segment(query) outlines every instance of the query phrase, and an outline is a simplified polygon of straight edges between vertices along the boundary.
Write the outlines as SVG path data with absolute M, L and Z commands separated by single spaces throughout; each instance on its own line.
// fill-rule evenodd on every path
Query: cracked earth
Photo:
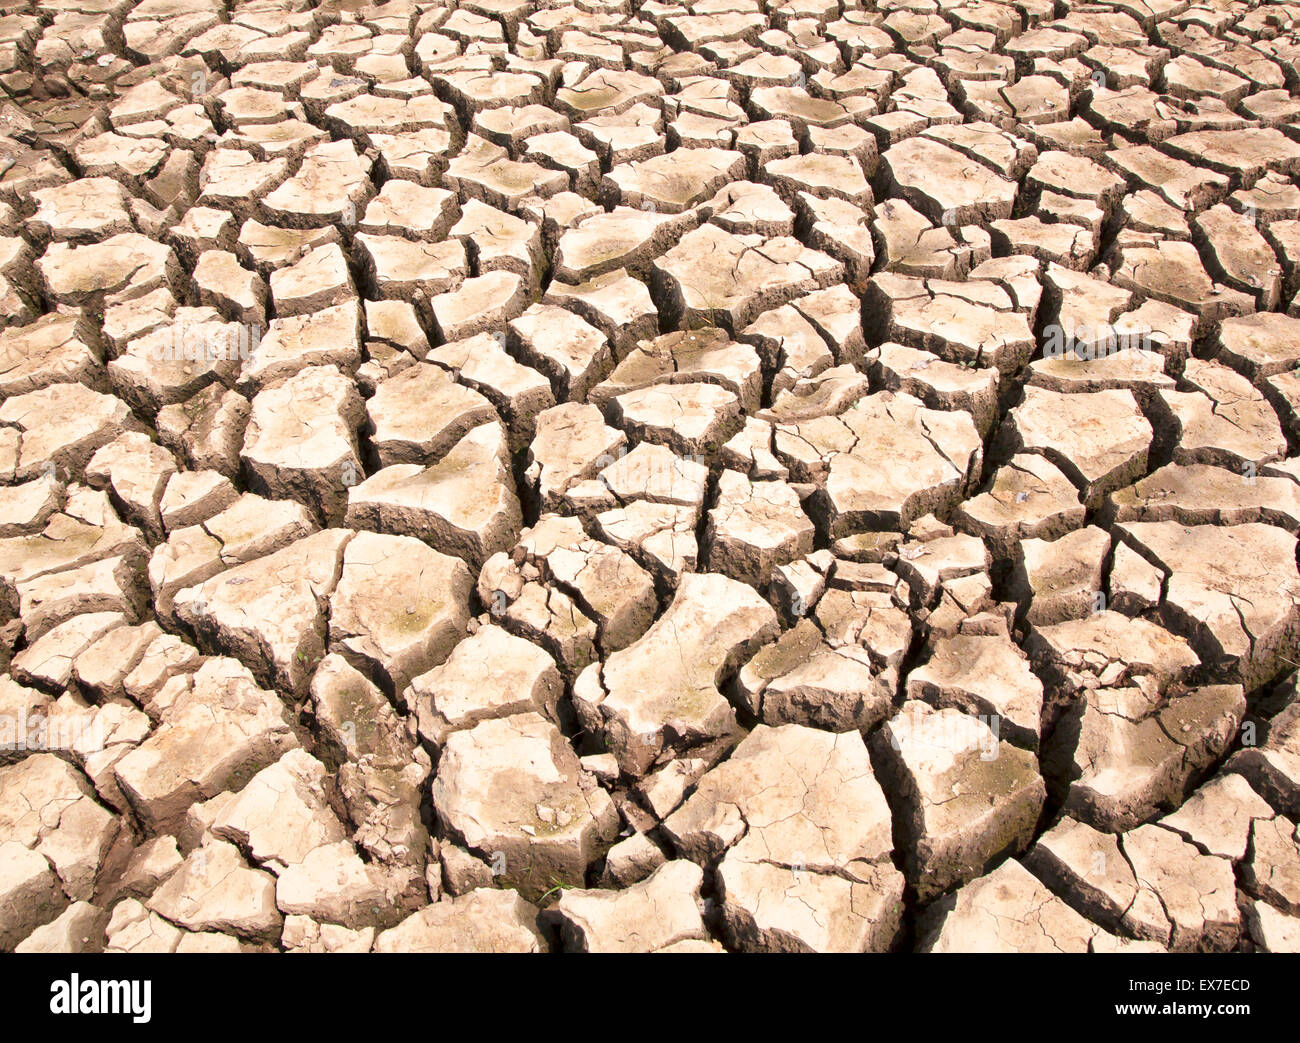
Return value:
M 0 949 L 34 951 L 1300 951 L 1300 72 L 1300 6 L 1253 0 L 578 0 L 254 0 L 21 0 L 0 5 Z

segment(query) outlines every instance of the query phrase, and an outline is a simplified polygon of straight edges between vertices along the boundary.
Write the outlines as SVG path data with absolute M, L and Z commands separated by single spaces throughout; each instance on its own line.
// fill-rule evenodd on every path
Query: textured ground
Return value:
M 1300 577 L 1295 560 L 1300 518 L 1300 5 L 1244 2 L 839 0 L 309 3 L 305 0 L 48 0 L 0 5 L 0 706 L 0 949 L 37 950 L 1161 950 L 1300 949 Z

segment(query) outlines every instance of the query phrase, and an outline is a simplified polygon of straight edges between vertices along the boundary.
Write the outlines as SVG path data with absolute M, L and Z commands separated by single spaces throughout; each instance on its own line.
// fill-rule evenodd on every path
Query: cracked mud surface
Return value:
M 1300 73 L 1300 6 L 1249 0 L 554 1 L 57 0 L 0 4 L 0 946 L 21 951 L 1300 951 Z

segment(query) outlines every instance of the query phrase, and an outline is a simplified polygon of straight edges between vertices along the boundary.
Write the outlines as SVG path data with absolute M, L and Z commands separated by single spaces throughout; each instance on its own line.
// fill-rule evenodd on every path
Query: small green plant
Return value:
M 541 895 L 538 900 L 539 905 L 552 895 L 564 890 L 575 889 L 576 885 L 560 881 L 552 877 L 553 886 Z
M 318 655 L 313 657 L 304 652 L 298 652 L 295 657 L 299 663 L 309 669 L 314 669 L 320 662 L 322 657 Z
M 689 319 L 683 318 L 683 327 L 690 332 L 698 332 L 703 330 L 717 327 L 716 313 L 719 309 L 713 297 L 707 290 L 701 289 L 700 294 L 707 308 L 707 317 L 698 310 L 695 315 Z

